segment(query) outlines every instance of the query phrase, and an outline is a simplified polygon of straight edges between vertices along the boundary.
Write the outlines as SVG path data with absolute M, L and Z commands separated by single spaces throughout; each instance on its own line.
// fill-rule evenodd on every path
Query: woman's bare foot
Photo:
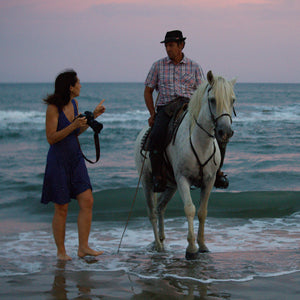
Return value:
M 82 258 L 89 255 L 90 256 L 96 256 L 100 255 L 104 253 L 104 251 L 96 251 L 92 249 L 89 247 L 85 248 L 79 248 L 78 251 L 78 255 L 81 259 Z
M 65 253 L 57 253 L 57 259 L 60 260 L 65 261 L 69 261 L 73 259 Z

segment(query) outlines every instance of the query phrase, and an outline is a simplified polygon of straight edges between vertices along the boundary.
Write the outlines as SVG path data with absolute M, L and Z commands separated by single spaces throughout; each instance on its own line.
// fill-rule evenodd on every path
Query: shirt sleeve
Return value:
M 148 74 L 144 84 L 149 87 L 155 89 L 157 89 L 158 83 L 158 64 L 154 62 Z
M 204 73 L 201 67 L 197 64 L 196 65 L 195 73 L 196 81 L 196 86 L 200 85 L 205 78 Z

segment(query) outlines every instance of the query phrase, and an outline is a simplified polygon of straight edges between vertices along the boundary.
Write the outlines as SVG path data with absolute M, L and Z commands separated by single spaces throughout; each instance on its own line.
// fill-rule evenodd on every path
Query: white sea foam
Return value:
M 259 111 L 255 111 L 239 112 L 237 116 L 237 118 L 234 118 L 234 122 L 240 123 L 259 122 L 261 121 L 266 122 L 271 122 L 286 121 L 299 123 L 300 110 L 300 106 L 288 106 L 286 107 L 274 107 L 270 109 L 269 107 L 259 107 Z
M 288 217 L 264 219 L 244 219 L 208 218 L 206 224 L 205 230 L 206 236 L 206 243 L 212 252 L 240 251 L 248 251 L 250 246 L 253 250 L 291 249 L 295 249 L 300 243 L 300 235 L 299 212 Z M 17 255 L 28 256 L 43 254 L 52 256 L 55 248 L 53 241 L 52 234 L 49 227 L 49 231 L 34 231 L 24 232 L 6 241 L 0 241 L 6 245 L 2 247 L 1 254 L 7 256 L 13 256 Z M 149 221 L 146 218 L 133 221 L 129 225 L 125 233 L 121 246 L 121 250 L 127 251 L 141 249 L 146 249 L 153 241 L 153 232 Z M 92 246 L 106 248 L 110 253 L 117 251 L 120 240 L 123 230 L 123 224 L 114 224 L 102 222 L 94 222 L 93 230 L 90 236 L 90 242 Z M 184 251 L 187 244 L 187 222 L 185 216 L 176 218 L 166 219 L 165 225 L 166 247 L 182 249 Z M 66 238 L 69 248 L 77 249 L 78 241 L 78 236 L 75 224 L 70 224 L 66 234 Z M 194 224 L 195 232 L 197 231 L 198 222 L 195 218 Z
M 117 113 L 111 114 L 113 113 L 107 113 L 103 114 L 100 118 L 104 122 L 121 122 L 119 123 L 126 122 L 134 122 L 139 121 L 139 122 L 147 120 L 149 112 L 145 111 L 135 110 L 137 111 L 129 111 L 122 113 Z
M 35 111 L 22 111 L 12 110 L 2 111 L 0 109 L 0 116 L 1 120 L 7 123 L 13 123 L 15 124 L 31 122 L 38 123 L 43 122 L 44 124 L 45 118 L 45 112 Z M 122 113 L 106 113 L 102 115 L 99 119 L 108 122 L 118 122 L 139 121 L 143 121 L 147 118 L 148 114 L 145 109 L 145 111 L 135 110 L 137 111 L 126 111 Z
M 0 125 L 0 130 L 19 130 L 21 127 L 23 131 L 27 129 L 30 130 L 34 129 L 37 130 L 44 130 L 45 122 L 45 112 L 33 111 L 0 111 L 0 118 L 2 121 Z M 129 111 L 122 113 L 106 113 L 96 120 L 102 122 L 106 128 L 137 128 L 141 128 L 147 124 L 148 114 L 146 111 L 135 110 L 137 111 Z
M 234 118 L 234 122 L 238 123 L 265 122 L 273 122 L 286 121 L 300 123 L 300 106 L 294 105 L 296 106 L 278 107 L 260 107 L 260 111 L 255 111 L 239 112 L 237 118 Z M 30 110 L 32 111 L 4 110 L 0 110 L 0 118 L 2 122 L 0 129 L 8 127 L 14 127 L 14 125 L 25 124 L 39 124 L 44 126 L 45 120 L 45 112 Z M 118 126 L 125 127 L 129 124 L 136 125 L 137 121 L 140 129 L 142 124 L 146 124 L 149 114 L 147 110 L 141 110 L 130 110 L 119 113 L 113 113 L 107 112 L 98 118 L 98 120 L 104 123 L 108 126 L 114 124 Z
M 204 283 L 223 282 L 242 282 L 249 281 L 254 279 L 254 276 L 247 276 L 243 278 L 239 278 L 237 279 L 233 278 L 225 279 L 212 279 L 214 278 L 206 279 L 202 279 L 191 277 L 180 276 L 172 274 L 166 274 L 165 273 L 164 278 L 173 278 L 177 279 L 182 280 L 194 281 Z
M 267 278 L 272 277 L 276 277 L 286 275 L 293 274 L 299 272 L 300 272 L 300 269 L 296 270 L 286 271 L 271 273 L 260 273 L 255 277 L 263 277 Z
M 44 112 L 34 111 L 13 111 L 15 110 L 1 111 L 0 109 L 0 116 L 1 120 L 5 121 L 9 123 L 22 123 L 31 121 L 36 122 L 41 119 L 38 118 L 45 118 L 45 114 Z
M 299 262 L 293 258 L 297 250 L 297 240 L 299 241 L 299 228 L 296 223 L 298 220 L 297 215 L 286 218 L 271 219 L 230 219 L 208 218 L 206 228 L 206 243 L 211 252 L 207 254 L 194 263 L 195 268 L 199 264 L 200 272 L 190 273 L 191 262 L 187 262 L 184 258 L 187 241 L 187 225 L 185 217 L 167 219 L 165 231 L 166 236 L 165 247 L 166 251 L 162 253 L 153 252 L 148 246 L 153 242 L 153 234 L 151 226 L 146 218 L 134 220 L 130 223 L 124 237 L 119 254 L 117 251 L 122 233 L 124 224 L 119 222 L 94 222 L 92 232 L 90 236 L 90 247 L 104 251 L 104 255 L 99 257 L 92 264 L 77 258 L 78 236 L 76 224 L 72 223 L 67 225 L 66 238 L 67 253 L 74 259 L 67 266 L 67 270 L 74 271 L 121 271 L 144 278 L 154 279 L 172 277 L 176 279 L 198 281 L 204 283 L 227 281 L 246 281 L 251 280 L 256 276 L 278 276 L 295 272 L 300 270 Z M 49 224 L 49 230 L 31 231 L 12 236 L 0 239 L 1 252 L 0 261 L 5 261 L 0 270 L 0 277 L 21 274 L 30 274 L 42 271 L 55 261 L 56 249 Z M 195 219 L 195 231 L 198 223 Z

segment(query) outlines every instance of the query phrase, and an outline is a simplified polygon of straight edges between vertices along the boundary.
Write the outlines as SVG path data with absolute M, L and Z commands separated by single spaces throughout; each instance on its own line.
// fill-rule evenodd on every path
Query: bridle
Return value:
M 212 153 L 207 160 L 203 163 L 202 164 L 193 145 L 191 137 L 191 133 L 189 138 L 192 151 L 196 159 L 199 166 L 199 175 L 202 182 L 203 176 L 203 169 L 208 163 L 212 158 L 214 158 L 216 151 L 216 147 L 214 142 L 213 144 L 214 148 Z M 207 91 L 207 95 L 208 103 L 211 119 L 213 121 L 214 125 L 214 132 L 217 125 L 218 120 L 224 116 L 229 116 L 230 120 L 232 124 L 232 118 L 230 114 L 228 113 L 224 113 L 216 117 L 215 116 L 212 111 L 211 105 L 210 101 L 208 97 L 210 90 L 211 92 L 212 87 L 210 86 Z M 215 139 L 215 131 L 213 135 L 205 129 L 197 120 L 195 116 L 194 119 L 197 126 L 201 129 L 211 138 Z M 236 113 L 234 107 L 233 106 L 233 112 L 236 117 Z M 214 163 L 216 166 L 216 163 L 214 159 Z M 208 83 L 206 89 L 209 85 Z
M 228 116 L 230 118 L 231 124 L 232 122 L 232 118 L 230 114 L 228 113 L 224 113 L 216 117 L 214 115 L 212 112 L 211 105 L 211 100 L 210 102 L 208 98 L 208 103 L 211 116 L 211 120 L 212 119 L 215 126 L 216 128 L 217 124 L 217 121 L 224 116 Z M 210 87 L 207 92 L 208 95 L 212 88 L 212 87 Z M 235 115 L 235 111 L 233 107 L 233 109 Z
M 212 111 L 211 104 L 211 102 L 208 97 L 210 90 L 211 92 L 212 87 L 210 86 L 207 91 L 208 104 L 210 113 L 211 119 L 213 122 L 215 128 L 217 127 L 217 123 L 219 119 L 225 116 L 228 116 L 230 120 L 231 124 L 232 123 L 232 119 L 231 114 L 227 113 L 224 113 L 216 117 L 215 116 Z M 215 138 L 215 134 L 213 135 L 208 132 L 197 120 L 195 116 L 194 118 L 195 122 L 197 126 L 203 130 L 209 137 L 214 138 Z M 233 108 L 233 112 L 236 117 L 236 112 L 234 106 Z M 210 84 L 207 84 L 207 88 L 209 85 Z

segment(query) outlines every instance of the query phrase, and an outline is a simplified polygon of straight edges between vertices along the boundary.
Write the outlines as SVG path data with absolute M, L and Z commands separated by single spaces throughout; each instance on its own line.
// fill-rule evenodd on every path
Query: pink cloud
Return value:
M 281 2 L 283 1 L 260 0 L 209 0 L 211 1 L 203 0 L 187 0 L 183 2 L 182 0 L 135 0 L 65 0 L 48 0 L 44 1 L 36 0 L 8 0 L 10 1 L 0 2 L 0 7 L 1 9 L 17 7 L 21 6 L 38 11 L 47 11 L 49 12 L 54 11 L 58 12 L 60 11 L 79 12 L 88 9 L 94 6 L 105 5 L 110 4 L 115 5 L 119 4 L 126 5 L 132 5 L 130 4 L 152 6 L 156 7 L 163 6 L 170 6 L 170 8 L 176 6 L 195 6 L 203 8 L 220 8 L 232 6 L 245 5 L 253 5 L 270 4 L 274 5 L 277 2 Z
M 0 1 L 0 38 L 2 42 L 0 50 L 1 57 L 6 57 L 0 78 L 6 79 L 8 72 L 12 72 L 11 78 L 28 78 L 28 73 L 32 71 L 33 77 L 42 78 L 35 73 L 52 73 L 64 66 L 77 66 L 88 80 L 105 81 L 137 80 L 142 81 L 152 61 L 166 54 L 160 43 L 167 30 L 180 29 L 187 38 L 186 55 L 200 63 L 204 70 L 212 70 L 229 78 L 237 76 L 240 81 L 292 81 L 299 80 L 299 64 L 297 60 L 300 44 L 294 34 L 300 26 L 300 1 L 296 0 L 149 0 L 16 0 Z

